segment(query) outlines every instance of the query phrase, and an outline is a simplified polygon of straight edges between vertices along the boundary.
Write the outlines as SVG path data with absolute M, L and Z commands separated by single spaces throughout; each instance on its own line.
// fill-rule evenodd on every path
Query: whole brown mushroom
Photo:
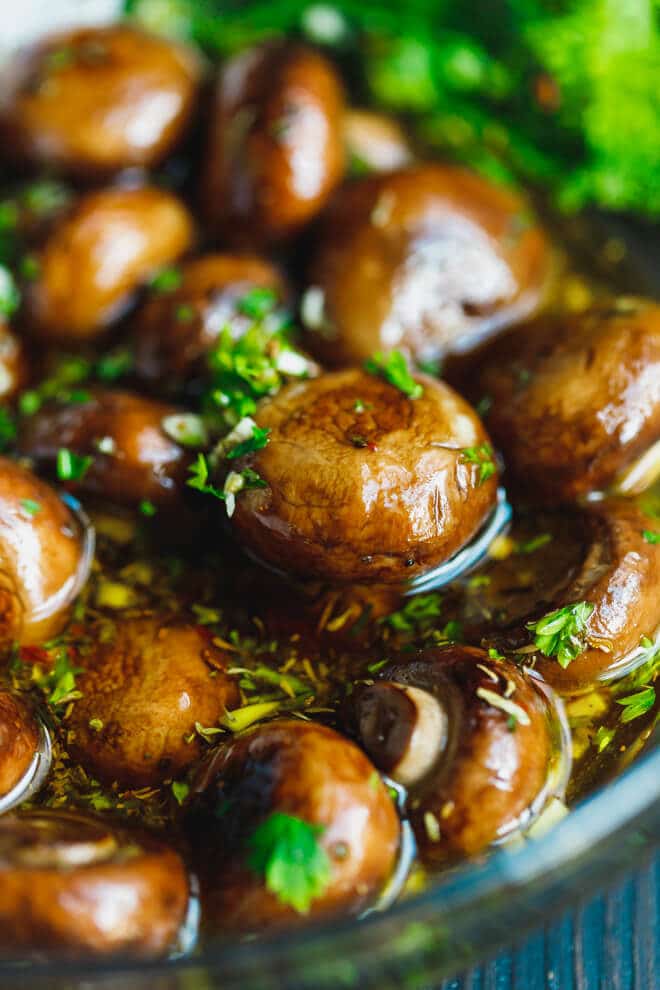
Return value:
M 71 605 L 87 579 L 93 556 L 93 532 L 86 519 L 78 510 L 74 513 L 49 485 L 18 464 L 5 458 L 0 458 L 0 642 L 7 644 L 13 641 L 26 645 L 45 641 L 56 635 L 67 621 Z
M 189 826 L 199 855 L 206 865 L 203 895 L 208 922 L 220 926 L 223 931 L 262 931 L 267 928 L 300 923 L 303 917 L 318 918 L 357 913 L 377 896 L 394 870 L 399 842 L 399 824 L 394 804 L 370 761 L 352 742 L 331 729 L 314 722 L 279 720 L 261 726 L 218 748 L 208 761 L 193 789 Z M 273 892 L 262 874 L 250 864 L 250 841 L 257 829 L 276 815 L 285 815 L 317 833 L 321 855 L 330 866 L 323 885 L 304 912 L 302 905 L 293 906 L 285 891 Z
M 176 260 L 191 247 L 193 240 L 193 220 L 183 204 L 168 191 L 148 186 L 136 188 L 107 188 L 84 195 L 52 228 L 44 242 L 33 254 L 36 275 L 24 287 L 23 319 L 31 332 L 44 341 L 85 341 L 101 335 L 126 311 L 135 294 L 156 270 Z
M 274 567 L 300 575 L 338 582 L 375 581 L 404 582 L 448 559 L 473 537 L 496 503 L 497 473 L 493 453 L 477 414 L 445 384 L 420 375 L 411 383 L 421 394 L 415 399 L 378 377 L 359 370 L 345 370 L 289 386 L 261 404 L 255 418 L 259 427 L 270 431 L 266 447 L 234 463 L 236 473 L 249 468 L 259 474 L 263 487 L 239 491 L 231 521 L 232 529 L 251 553 Z
M 125 24 L 103 27 L 85 28 L 53 35 L 18 55 L 10 67 L 9 80 L 0 102 L 0 157 L 15 164 L 29 164 L 84 179 L 99 179 L 130 167 L 153 167 L 172 151 L 186 131 L 194 110 L 200 77 L 200 62 L 192 50 Z
M 37 752 L 40 734 L 39 727 L 34 716 L 25 703 L 13 693 L 0 689 L 0 799 L 8 795 L 25 776 Z
M 518 484 L 538 502 L 569 501 L 595 490 L 606 489 L 640 457 L 660 442 L 660 306 L 648 301 L 623 299 L 579 314 L 547 318 L 513 332 L 484 350 L 472 378 L 471 395 L 488 398 L 487 426 L 505 454 L 506 465 Z M 642 469 L 625 486 L 626 494 L 647 483 Z M 656 450 L 648 469 L 651 479 L 659 471 L 660 450 Z
M 516 195 L 460 168 L 422 163 L 390 174 L 369 176 L 343 186 L 333 198 L 327 210 L 309 272 L 310 287 L 303 299 L 302 316 L 309 330 L 309 349 L 324 363 L 339 366 L 361 362 L 378 350 L 404 349 L 420 360 L 436 359 L 452 353 L 469 350 L 501 328 L 521 320 L 540 306 L 549 277 L 551 252 L 542 230 L 530 219 L 528 206 Z
M 426 863 L 437 864 L 478 853 L 532 821 L 551 796 L 562 796 L 570 763 L 560 712 L 547 689 L 508 660 L 492 658 L 483 650 L 458 645 L 426 651 L 407 661 L 385 667 L 374 684 L 359 685 L 347 701 L 348 719 L 354 734 L 379 769 L 408 788 L 408 809 L 421 857 Z M 560 752 L 552 750 L 557 742 L 563 747 Z
M 190 455 L 166 430 L 168 423 L 178 424 L 181 413 L 176 407 L 124 391 L 114 391 L 101 387 L 90 390 L 87 401 L 76 403 L 47 403 L 35 414 L 23 420 L 18 437 L 19 450 L 42 466 L 54 473 L 59 451 L 67 450 L 79 457 L 90 459 L 82 475 L 67 484 L 74 490 L 99 494 L 118 502 L 136 505 L 145 500 L 165 509 L 177 505 L 184 486 Z
M 340 179 L 344 169 L 343 96 L 341 83 L 333 65 L 317 52 L 298 45 L 274 41 L 242 52 L 224 64 L 219 77 L 202 182 L 203 212 L 212 235 L 236 247 L 258 247 L 292 238 L 317 214 Z
M 0 952 L 13 958 L 45 954 L 75 957 L 127 954 L 144 957 L 161 956 L 174 946 L 186 914 L 189 892 L 185 867 L 177 853 L 153 839 L 106 823 L 94 817 L 63 811 L 40 810 L 0 816 Z
M 281 304 L 285 296 L 285 286 L 281 275 L 271 263 L 257 256 L 228 254 L 208 254 L 182 264 L 175 272 L 175 287 L 170 291 L 153 291 L 136 316 L 134 330 L 135 371 L 147 384 L 174 390 L 204 371 L 204 359 L 222 332 L 228 328 L 233 337 L 239 337 L 254 321 L 243 301 L 255 290 L 271 294 L 274 305 Z
M 117 781 L 124 787 L 139 787 L 157 784 L 184 771 L 200 754 L 200 739 L 195 730 L 196 724 L 215 726 L 224 713 L 240 704 L 240 695 L 234 680 L 226 673 L 226 656 L 212 644 L 210 635 L 200 627 L 178 622 L 166 622 L 154 616 L 117 622 L 111 639 L 96 643 L 81 660 L 82 672 L 76 680 L 82 696 L 73 707 L 68 721 L 70 753 L 97 778 L 109 783 Z

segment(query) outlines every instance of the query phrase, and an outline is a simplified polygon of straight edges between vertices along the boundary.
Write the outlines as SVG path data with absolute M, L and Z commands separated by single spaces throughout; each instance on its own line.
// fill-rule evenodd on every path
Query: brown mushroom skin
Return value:
M 177 853 L 151 838 L 112 826 L 90 816 L 63 811 L 39 810 L 0 817 L 0 950 L 4 955 L 18 956 L 48 953 L 68 957 L 109 956 L 121 953 L 151 958 L 165 954 L 175 941 L 185 917 L 189 891 L 185 867 Z
M 135 293 L 157 269 L 175 261 L 191 247 L 193 240 L 193 220 L 183 204 L 169 192 L 153 187 L 107 188 L 82 196 L 75 205 L 54 227 L 41 247 L 34 252 L 37 268 L 37 276 L 25 285 L 23 319 L 33 334 L 44 341 L 83 341 L 98 337 L 123 314 Z
M 349 160 L 354 171 L 359 172 L 388 172 L 408 166 L 413 161 L 413 153 L 406 135 L 396 118 L 369 110 L 351 108 L 344 114 L 344 137 Z
M 52 488 L 20 465 L 5 458 L 0 458 L 0 643 L 6 644 L 13 641 L 26 645 L 47 641 L 60 631 L 68 619 L 70 605 L 81 583 L 84 560 L 84 535 L 79 522 Z
M 403 684 L 424 690 L 436 697 L 447 714 L 447 739 L 434 767 L 409 788 L 408 808 L 420 855 L 425 863 L 434 865 L 465 856 L 475 855 L 500 838 L 512 832 L 544 788 L 552 753 L 546 700 L 519 668 L 506 660 L 492 660 L 484 650 L 462 646 L 427 650 L 414 659 L 384 668 L 381 680 L 370 686 L 359 686 L 350 702 L 359 741 L 378 768 L 387 773 L 401 756 L 409 713 L 391 701 L 392 688 Z M 515 688 L 510 699 L 525 711 L 530 724 L 518 720 L 512 730 L 510 715 L 477 695 L 480 688 L 503 696 L 509 684 Z M 429 827 L 428 815 L 437 826 L 437 837 Z M 380 708 L 381 718 L 374 717 L 373 707 Z M 359 725 L 369 730 L 360 736 Z M 363 717 L 371 705 L 370 719 Z
M 17 57 L 13 65 L 9 85 L 0 104 L 0 145 L 2 157 L 15 164 L 27 163 L 78 178 L 99 180 L 131 166 L 149 168 L 159 163 L 182 139 L 195 106 L 201 68 L 193 51 L 124 24 L 105 27 L 85 28 L 51 36 Z
M 624 499 L 611 499 L 591 504 L 584 511 L 587 548 L 583 564 L 548 611 L 579 601 L 588 601 L 595 607 L 586 624 L 587 648 L 563 670 L 555 658 L 537 657 L 536 668 L 551 685 L 562 691 L 569 691 L 589 686 L 607 673 L 610 667 L 637 647 L 643 637 L 654 638 L 660 627 L 660 545 L 648 543 L 642 534 L 654 525 L 632 502 Z
M 660 306 L 650 302 L 625 300 L 580 314 L 543 319 L 529 327 L 520 328 L 485 350 L 479 359 L 479 370 L 473 377 L 475 395 L 489 396 L 491 406 L 485 421 L 505 455 L 507 467 L 520 485 L 538 500 L 553 503 L 572 500 L 591 491 L 607 488 L 620 472 L 660 438 Z
M 164 624 L 162 619 L 147 617 L 118 622 L 112 641 L 98 643 L 88 657 L 82 659 L 83 671 L 76 683 L 83 696 L 72 710 L 69 725 L 71 732 L 70 752 L 96 777 L 108 783 L 118 781 L 122 786 L 135 787 L 150 786 L 176 776 L 200 756 L 200 741 L 195 732 L 195 722 L 205 726 L 215 726 L 226 710 L 240 705 L 240 694 L 234 681 L 226 672 L 226 658 L 201 627 L 176 622 Z M 99 720 L 103 727 L 94 728 L 90 727 L 90 720 Z
M 128 392 L 99 388 L 91 390 L 88 401 L 71 404 L 48 403 L 32 416 L 23 420 L 19 433 L 18 443 L 20 451 L 47 469 L 54 472 L 58 451 L 63 448 L 93 460 L 81 479 L 67 483 L 72 490 L 99 494 L 117 502 L 137 505 L 144 499 L 161 508 L 177 506 L 184 486 L 191 455 L 165 432 L 162 425 L 164 418 L 179 411 L 176 407 Z M 108 444 L 109 452 L 103 453 L 103 440 Z
M 0 318 L 0 402 L 10 400 L 25 386 L 28 376 L 28 366 L 27 357 L 22 343 L 12 331 L 7 323 Z
M 173 292 L 152 293 L 136 316 L 134 330 L 135 371 L 144 382 L 154 386 L 175 388 L 203 371 L 204 359 L 222 331 L 228 326 L 232 335 L 240 336 L 253 322 L 239 310 L 241 299 L 254 288 L 272 290 L 277 301 L 282 302 L 285 296 L 285 288 L 281 275 L 271 263 L 254 255 L 208 254 L 180 265 L 181 283 Z
M 438 358 L 452 352 L 469 350 L 498 329 L 521 320 L 540 305 L 549 276 L 550 250 L 541 229 L 528 221 L 527 207 L 515 194 L 457 167 L 423 164 L 389 174 L 369 176 L 343 186 L 333 198 L 325 216 L 310 269 L 309 282 L 323 293 L 324 310 L 320 327 L 309 324 L 309 349 L 324 363 L 336 366 L 360 363 L 378 350 L 405 349 L 418 359 Z
M 190 825 L 206 867 L 204 898 L 208 923 L 220 926 L 223 931 L 256 931 L 326 917 L 357 913 L 379 893 L 394 868 L 399 842 L 399 824 L 394 805 L 368 758 L 350 741 L 333 730 L 317 723 L 292 720 L 279 720 L 264 725 L 216 749 L 194 788 L 198 796 L 191 808 Z M 312 902 L 308 916 L 301 915 L 266 889 L 264 882 L 245 862 L 245 843 L 261 822 L 276 810 L 324 828 L 319 840 L 331 863 L 331 881 L 323 894 Z M 230 812 L 226 819 L 219 819 L 215 811 L 224 800 L 230 802 Z
M 343 90 L 335 69 L 322 55 L 298 45 L 270 41 L 233 57 L 222 69 L 217 86 L 209 143 L 202 180 L 203 212 L 212 235 L 233 246 L 248 248 L 284 241 L 298 233 L 319 211 L 340 179 L 344 169 L 343 125 Z
M 267 447 L 239 462 L 238 471 L 249 465 L 268 486 L 239 493 L 231 524 L 242 543 L 260 560 L 301 575 L 342 582 L 379 580 L 386 583 L 405 581 L 449 558 L 474 535 L 495 503 L 497 484 L 495 475 L 481 485 L 479 467 L 465 461 L 462 451 L 489 441 L 478 418 L 464 400 L 443 383 L 419 375 L 424 393 L 414 400 L 382 380 L 357 369 L 332 373 L 284 388 L 276 397 L 261 404 L 255 418 L 259 426 L 271 430 Z
M 0 691 L 0 799 L 9 793 L 26 774 L 37 751 L 39 740 L 39 729 L 33 715 L 23 701 L 8 691 Z

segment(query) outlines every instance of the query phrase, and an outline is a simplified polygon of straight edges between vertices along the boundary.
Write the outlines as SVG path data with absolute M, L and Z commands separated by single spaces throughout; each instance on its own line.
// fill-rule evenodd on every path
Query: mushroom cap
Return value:
M 0 145 L 2 157 L 13 162 L 27 162 L 84 179 L 107 177 L 124 168 L 157 165 L 182 137 L 194 110 L 200 76 L 200 62 L 193 51 L 127 24 L 84 28 L 52 35 L 19 55 L 11 66 L 10 81 L 0 104 Z
M 291 385 L 261 404 L 255 418 L 259 427 L 271 430 L 268 445 L 238 464 L 237 471 L 246 463 L 258 473 L 268 487 L 240 492 L 231 523 L 243 543 L 257 557 L 280 569 L 336 581 L 378 580 L 388 582 L 404 581 L 450 557 L 474 535 L 496 502 L 497 477 L 481 482 L 479 467 L 464 460 L 463 451 L 489 442 L 479 419 L 467 403 L 443 383 L 418 375 L 424 393 L 413 401 L 396 388 L 367 373 L 354 368 Z
M 310 268 L 309 283 L 322 291 L 324 308 L 321 331 L 309 333 L 308 347 L 324 363 L 337 366 L 361 362 L 378 350 L 403 349 L 424 360 L 471 349 L 499 328 L 517 322 L 539 307 L 550 273 L 550 248 L 541 230 L 528 220 L 528 206 L 513 193 L 457 167 L 422 163 L 390 174 L 372 176 L 344 185 L 334 196 L 326 212 Z
M 26 774 L 35 756 L 39 743 L 39 728 L 33 715 L 22 700 L 8 691 L 1 690 L 0 695 L 0 799 L 8 794 Z

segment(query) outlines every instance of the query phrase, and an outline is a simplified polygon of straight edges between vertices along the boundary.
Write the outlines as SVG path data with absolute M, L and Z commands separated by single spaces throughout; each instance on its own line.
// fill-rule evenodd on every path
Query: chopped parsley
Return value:
M 277 304 L 277 293 L 272 289 L 261 287 L 255 287 L 239 300 L 237 306 L 238 312 L 256 321 L 264 319 L 268 315 L 273 312 Z
M 289 905 L 300 914 L 307 914 L 313 901 L 325 894 L 331 878 L 331 865 L 327 854 L 319 842 L 319 837 L 324 830 L 323 826 L 313 825 L 297 817 L 280 812 L 274 812 L 258 826 L 248 841 L 248 862 L 253 871 L 264 878 L 267 889 L 276 896 L 281 903 Z
M 16 437 L 17 432 L 15 423 L 11 414 L 7 408 L 0 406 L 0 451 L 4 451 L 12 444 Z
M 585 601 L 571 604 L 550 612 L 536 621 L 527 623 L 526 628 L 534 633 L 534 644 L 546 657 L 556 657 L 561 667 L 565 669 L 587 648 L 586 624 L 594 609 L 594 605 Z
M 646 542 L 650 544 L 660 544 L 660 532 L 648 530 L 643 530 L 643 537 Z
M 189 466 L 188 470 L 191 476 L 186 482 L 188 486 L 196 490 L 224 501 L 225 497 L 225 493 L 210 483 L 210 469 L 207 457 L 203 453 L 198 453 L 196 461 Z
M 182 280 L 182 275 L 180 269 L 173 267 L 168 267 L 160 270 L 152 277 L 149 283 L 149 287 L 152 292 L 159 294 L 168 294 L 174 292 L 181 286 Z
M 194 319 L 195 313 L 194 307 L 186 303 L 182 303 L 176 307 L 174 316 L 177 322 L 184 323 L 190 323 Z
M 528 555 L 549 544 L 552 540 L 552 535 L 549 533 L 544 533 L 525 541 L 517 543 L 515 552 L 519 555 Z
M 99 358 L 95 366 L 95 372 L 100 381 L 111 383 L 117 380 L 126 374 L 132 369 L 133 363 L 133 356 L 129 350 L 121 348 L 111 351 Z
M 418 399 L 423 393 L 423 386 L 412 377 L 405 355 L 396 349 L 387 354 L 377 352 L 365 362 L 364 367 L 368 373 L 382 378 L 411 399 Z
M 171 788 L 173 796 L 179 805 L 181 805 L 185 802 L 190 790 L 189 784 L 184 781 L 172 781 Z
M 41 270 L 41 266 L 38 258 L 33 254 L 25 254 L 19 261 L 18 269 L 21 277 L 27 281 L 33 281 L 37 279 Z
M 255 423 L 252 429 L 252 435 L 235 446 L 226 454 L 227 459 L 235 459 L 264 448 L 268 443 L 270 434 L 270 430 L 266 428 L 259 428 Z
M 465 448 L 461 451 L 461 455 L 464 462 L 476 465 L 478 468 L 478 486 L 481 486 L 497 473 L 497 467 L 492 446 L 488 443 L 484 443 L 476 446 Z
M 600 726 L 597 731 L 594 740 L 598 753 L 602 753 L 610 744 L 616 733 L 615 729 L 604 726 Z
M 140 514 L 148 518 L 151 518 L 155 516 L 157 512 L 157 508 L 154 503 L 148 500 L 144 499 L 139 502 L 139 510 Z
M 639 691 L 625 697 L 616 699 L 617 704 L 623 706 L 623 711 L 621 715 L 621 722 L 627 723 L 647 713 L 654 706 L 656 697 L 655 687 L 651 685 L 647 685 Z
M 385 617 L 382 621 L 396 631 L 405 632 L 424 632 L 435 625 L 442 612 L 442 596 L 437 593 L 429 593 L 415 596 L 409 599 L 401 609 Z
M 20 303 L 20 295 L 13 276 L 8 268 L 0 264 L 0 316 L 7 318 L 12 316 L 17 309 Z
M 56 708 L 66 705 L 82 696 L 80 691 L 76 687 L 76 675 L 81 673 L 81 668 L 76 667 L 73 663 L 66 647 L 57 648 L 53 668 L 44 672 L 39 666 L 35 666 L 33 672 L 33 679 L 37 685 L 43 692 L 49 704 Z
M 57 453 L 56 470 L 58 479 L 65 481 L 78 481 L 83 479 L 93 462 L 93 457 L 86 455 L 79 455 L 65 448 L 61 448 Z

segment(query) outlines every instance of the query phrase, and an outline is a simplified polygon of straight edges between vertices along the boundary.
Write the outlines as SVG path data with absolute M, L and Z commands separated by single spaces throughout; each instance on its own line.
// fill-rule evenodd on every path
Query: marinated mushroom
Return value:
M 181 414 L 176 407 L 124 391 L 114 391 L 100 387 L 90 390 L 86 401 L 73 403 L 48 402 L 37 413 L 22 420 L 18 440 L 20 451 L 53 473 L 59 461 L 60 473 L 72 489 L 101 494 L 120 503 L 139 504 L 144 499 L 162 508 L 176 505 L 183 489 L 190 454 L 172 437 Z M 70 473 L 62 472 L 62 451 L 77 457 L 77 471 Z
M 147 957 L 162 955 L 174 946 L 188 906 L 188 877 L 178 854 L 152 838 L 107 823 L 92 817 L 70 812 L 41 810 L 0 816 L 0 948 L 5 955 L 61 954 L 66 956 L 109 955 L 124 953 Z
M 438 864 L 462 855 L 474 855 L 532 820 L 551 796 L 561 795 L 568 769 L 562 715 L 549 691 L 539 681 L 504 659 L 493 659 L 483 650 L 459 646 L 428 650 L 404 662 L 384 667 L 375 683 L 357 686 L 347 703 L 349 721 L 358 740 L 379 769 L 408 788 L 408 807 L 420 854 L 426 863 Z
M 7 323 L 0 318 L 0 401 L 6 401 L 14 397 L 19 390 L 26 384 L 28 367 L 26 357 L 22 343 L 12 331 Z
M 49 485 L 18 464 L 6 458 L 0 458 L 0 641 L 6 645 L 15 640 L 23 645 L 37 643 L 50 639 L 60 631 L 69 616 L 69 609 L 87 579 L 93 555 L 93 533 L 84 515 L 77 509 L 72 510 Z
M 193 221 L 183 204 L 169 192 L 153 187 L 126 188 L 116 187 L 86 194 L 55 224 L 42 245 L 32 254 L 35 270 L 34 277 L 25 284 L 23 317 L 32 332 L 44 341 L 82 341 L 96 337 L 110 326 L 125 312 L 136 292 L 156 270 L 176 260 L 190 248 L 193 240 Z
M 221 333 L 228 328 L 233 337 L 238 337 L 252 324 L 254 317 L 250 302 L 255 290 L 267 293 L 276 303 L 284 301 L 285 289 L 282 277 L 272 264 L 256 256 L 225 254 L 208 254 L 185 263 L 174 272 L 174 284 L 171 290 L 156 288 L 137 315 L 134 327 L 135 371 L 144 382 L 166 388 L 175 388 L 203 370 L 205 357 Z
M 343 115 L 343 90 L 335 68 L 321 54 L 298 45 L 275 41 L 242 52 L 225 64 L 218 79 L 209 143 L 202 181 L 204 216 L 213 235 L 234 246 L 251 247 L 282 241 L 298 233 L 318 212 L 342 176 L 344 164 Z
M 477 414 L 445 384 L 420 375 L 409 386 L 420 393 L 415 399 L 376 376 L 355 369 L 327 374 L 286 388 L 261 404 L 255 418 L 259 428 L 269 430 L 267 446 L 237 461 L 235 471 L 255 470 L 262 486 L 240 491 L 230 524 L 250 553 L 277 568 L 333 581 L 403 581 L 424 572 L 452 556 L 473 537 L 496 502 L 497 472 L 493 453 Z
M 609 486 L 643 454 L 660 442 L 660 306 L 647 301 L 625 299 L 578 314 L 545 319 L 516 331 L 486 349 L 479 359 L 479 371 L 472 373 L 474 395 L 489 397 L 487 425 L 505 453 L 507 467 L 518 483 L 538 501 L 566 501 Z M 657 473 L 660 453 L 657 449 L 652 459 Z M 637 481 L 644 481 L 642 470 Z
M 204 897 L 209 916 L 226 931 L 258 930 L 300 921 L 300 914 L 316 918 L 358 912 L 378 895 L 394 869 L 399 843 L 399 823 L 393 802 L 370 761 L 353 743 L 330 728 L 310 722 L 283 720 L 268 723 L 215 749 L 193 789 L 194 798 L 189 815 L 189 826 L 199 854 L 206 864 Z M 314 894 L 306 903 L 293 904 L 268 871 L 268 834 L 275 816 L 284 816 L 308 837 L 308 861 L 301 866 L 317 873 L 306 878 Z
M 159 163 L 181 140 L 194 110 L 200 76 L 200 61 L 190 49 L 126 25 L 79 29 L 51 36 L 15 58 L 0 105 L 0 157 L 15 164 L 47 165 L 48 169 L 85 179 L 105 177 L 131 166 L 151 167 Z
M 33 715 L 22 700 L 14 694 L 0 689 L 0 800 L 10 793 L 26 775 L 35 757 L 39 744 L 39 727 Z
M 620 676 L 644 658 L 644 652 L 639 645 L 644 638 L 655 640 L 660 632 L 660 544 L 650 542 L 643 534 L 653 527 L 648 517 L 631 502 L 624 499 L 609 499 L 588 505 L 582 512 L 584 549 L 582 561 L 553 601 L 544 605 L 544 613 L 569 607 L 575 603 L 586 602 L 590 611 L 577 635 L 576 656 L 564 667 L 558 661 L 557 656 L 538 656 L 535 667 L 549 683 L 562 690 L 572 690 L 588 686 L 599 680 Z
M 410 143 L 402 127 L 396 119 L 387 115 L 363 109 L 349 109 L 344 116 L 344 136 L 350 165 L 354 172 L 387 172 L 402 168 L 412 163 L 413 155 Z
M 342 365 L 360 362 L 379 350 L 405 349 L 420 360 L 435 359 L 449 353 L 469 350 L 498 329 L 521 320 L 540 306 L 550 272 L 550 250 L 545 236 L 531 218 L 526 204 L 515 194 L 457 167 L 423 164 L 384 175 L 369 176 L 346 185 L 333 197 L 320 232 L 309 275 L 310 286 L 303 300 L 302 317 L 309 330 L 309 347 L 325 364 Z
M 234 680 L 226 672 L 226 655 L 212 644 L 210 635 L 199 627 L 156 617 L 146 617 L 116 622 L 112 638 L 96 643 L 81 661 L 83 671 L 76 681 L 82 696 L 74 705 L 68 723 L 71 735 L 70 751 L 93 775 L 108 783 L 118 781 L 122 786 L 135 787 L 157 784 L 180 773 L 200 755 L 200 741 L 194 725 L 215 726 L 226 711 L 239 705 L 240 696 Z

